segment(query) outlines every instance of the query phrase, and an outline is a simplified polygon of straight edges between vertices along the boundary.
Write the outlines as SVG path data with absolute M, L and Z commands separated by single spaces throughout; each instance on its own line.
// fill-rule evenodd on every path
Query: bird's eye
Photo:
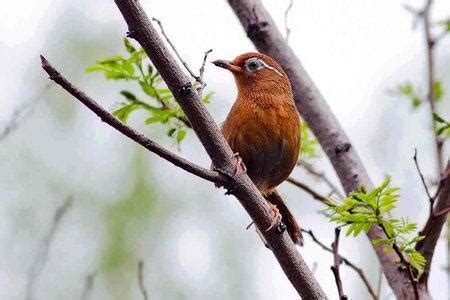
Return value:
M 246 65 L 247 65 L 248 70 L 253 71 L 259 70 L 260 69 L 264 66 L 262 62 L 256 59 L 248 61 Z

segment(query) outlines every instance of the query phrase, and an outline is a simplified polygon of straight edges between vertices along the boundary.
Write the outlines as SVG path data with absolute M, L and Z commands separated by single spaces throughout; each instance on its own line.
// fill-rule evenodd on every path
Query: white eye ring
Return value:
M 253 57 L 245 61 L 245 63 L 246 69 L 251 72 L 254 72 L 259 70 L 265 67 L 266 68 L 274 71 L 281 76 L 283 76 L 277 69 L 271 66 L 270 66 L 262 60 L 255 57 Z
M 245 65 L 248 71 L 254 72 L 259 70 L 265 67 L 265 66 L 264 62 L 256 58 L 249 58 L 245 63 Z

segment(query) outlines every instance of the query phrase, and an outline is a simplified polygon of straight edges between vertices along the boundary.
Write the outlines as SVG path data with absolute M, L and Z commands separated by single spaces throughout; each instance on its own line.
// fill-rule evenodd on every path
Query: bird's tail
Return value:
M 295 218 L 286 205 L 286 204 L 278 193 L 277 191 L 273 191 L 273 192 L 265 196 L 265 199 L 269 201 L 269 202 L 277 207 L 279 211 L 282 216 L 282 221 L 286 226 L 288 233 L 295 244 L 302 246 L 303 244 L 303 238 L 300 227 L 297 222 Z

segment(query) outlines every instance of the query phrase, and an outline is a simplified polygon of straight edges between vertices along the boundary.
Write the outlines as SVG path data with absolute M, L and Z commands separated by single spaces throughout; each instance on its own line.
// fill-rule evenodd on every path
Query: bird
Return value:
M 275 188 L 286 180 L 298 161 L 300 149 L 300 117 L 295 105 L 291 86 L 288 76 L 279 64 L 269 56 L 261 53 L 251 52 L 237 56 L 233 61 L 217 60 L 211 62 L 216 66 L 230 71 L 234 77 L 238 92 L 237 97 L 229 113 L 221 126 L 222 133 L 238 160 L 236 169 L 247 173 L 250 178 L 268 202 L 275 215 L 274 221 L 267 231 L 283 221 L 290 237 L 295 244 L 302 245 L 303 241 L 300 227 L 295 218 Z

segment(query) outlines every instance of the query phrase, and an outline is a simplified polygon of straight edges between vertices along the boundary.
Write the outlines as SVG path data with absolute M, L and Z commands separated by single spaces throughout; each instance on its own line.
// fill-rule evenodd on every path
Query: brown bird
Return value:
M 282 220 L 285 224 L 289 234 L 294 243 L 302 245 L 302 236 L 300 228 L 294 217 L 275 188 L 287 178 L 293 169 L 298 159 L 300 146 L 300 134 L 299 130 L 300 120 L 294 101 L 291 87 L 288 77 L 279 64 L 269 56 L 259 53 L 247 53 L 239 56 L 232 61 L 217 60 L 212 63 L 219 67 L 229 70 L 234 76 L 238 91 L 237 98 L 222 126 L 222 131 L 231 148 L 242 161 L 245 167 L 241 167 L 248 175 L 270 204 L 276 216 L 271 228 Z

